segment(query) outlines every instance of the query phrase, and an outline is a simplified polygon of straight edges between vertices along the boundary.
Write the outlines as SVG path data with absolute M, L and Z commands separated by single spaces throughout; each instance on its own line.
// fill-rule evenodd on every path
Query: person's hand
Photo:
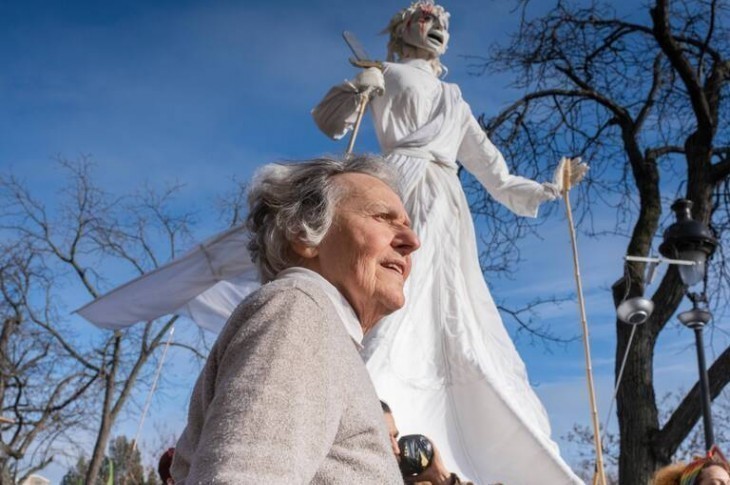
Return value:
M 589 166 L 585 163 L 583 163 L 580 157 L 569 158 L 563 157 L 560 161 L 553 177 L 553 184 L 561 194 L 565 191 L 575 186 L 582 181 L 589 169 Z
M 452 475 L 446 468 L 436 447 L 432 442 L 434 454 L 431 462 L 427 469 L 418 475 L 411 477 L 404 478 L 405 483 L 414 484 L 422 484 L 426 483 L 434 485 L 451 485 L 453 482 Z
M 380 95 L 384 94 L 385 90 L 383 73 L 380 69 L 373 67 L 362 69 L 352 81 L 352 83 L 359 92 L 363 92 L 369 89 L 370 91 Z

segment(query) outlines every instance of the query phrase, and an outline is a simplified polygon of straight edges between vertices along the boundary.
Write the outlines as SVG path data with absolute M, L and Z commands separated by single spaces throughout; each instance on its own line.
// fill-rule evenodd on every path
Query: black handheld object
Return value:
M 399 466 L 403 477 L 408 477 L 418 475 L 428 468 L 432 461 L 434 452 L 432 444 L 429 439 L 422 435 L 418 434 L 406 435 L 401 437 L 398 442 L 401 455 Z

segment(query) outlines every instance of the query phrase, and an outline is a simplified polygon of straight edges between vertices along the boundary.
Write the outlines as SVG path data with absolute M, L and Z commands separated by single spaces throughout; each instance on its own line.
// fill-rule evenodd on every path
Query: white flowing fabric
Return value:
M 217 333 L 235 308 L 246 295 L 260 286 L 256 269 L 250 259 L 246 246 L 246 231 L 244 226 L 237 226 L 219 234 L 198 245 L 185 254 L 158 268 L 112 290 L 76 311 L 81 316 L 101 328 L 120 329 L 141 321 L 153 320 L 167 314 L 182 314 L 192 319 L 201 327 Z
M 404 201 L 423 246 L 413 254 L 413 270 L 406 286 L 406 306 L 377 325 L 366 337 L 364 357 L 380 397 L 389 403 L 402 434 L 417 433 L 428 435 L 439 449 L 448 468 L 479 483 L 502 481 L 509 484 L 563 484 L 582 483 L 562 460 L 556 444 L 550 439 L 550 426 L 544 409 L 528 382 L 525 367 L 505 329 L 480 270 L 475 235 L 468 204 L 457 174 L 457 158 L 485 187 L 491 195 L 519 215 L 535 216 L 540 203 L 548 198 L 542 185 L 524 178 L 510 175 L 503 157 L 484 134 L 456 85 L 439 82 L 426 61 L 410 59 L 400 64 L 385 63 L 385 94 L 370 101 L 376 132 L 383 151 L 400 173 Z M 334 138 L 344 135 L 354 119 L 354 87 L 348 83 L 334 87 L 312 114 L 321 129 Z

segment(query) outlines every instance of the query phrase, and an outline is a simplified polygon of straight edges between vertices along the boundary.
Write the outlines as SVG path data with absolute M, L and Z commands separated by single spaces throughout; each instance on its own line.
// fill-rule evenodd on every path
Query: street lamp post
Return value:
M 693 220 L 691 214 L 692 202 L 685 199 L 678 199 L 671 207 L 675 212 L 677 221 L 665 231 L 663 243 L 659 247 L 660 253 L 665 257 L 694 262 L 694 265 L 682 265 L 678 268 L 688 296 L 693 304 L 692 310 L 680 313 L 677 318 L 686 326 L 694 331 L 696 343 L 706 449 L 709 451 L 714 443 L 709 385 L 704 352 L 703 329 L 713 316 L 707 309 L 700 308 L 700 304 L 706 304 L 706 266 L 718 243 L 708 227 L 701 222 Z M 703 284 L 701 293 L 693 293 L 688 289 L 701 281 Z
M 714 439 L 711 410 L 711 402 L 704 350 L 703 331 L 704 326 L 711 320 L 712 316 L 710 312 L 699 308 L 696 302 L 693 301 L 693 309 L 679 314 L 678 318 L 684 325 L 693 330 L 695 334 L 698 365 L 702 406 L 704 431 L 706 447 L 706 452 L 710 449 L 714 443 Z

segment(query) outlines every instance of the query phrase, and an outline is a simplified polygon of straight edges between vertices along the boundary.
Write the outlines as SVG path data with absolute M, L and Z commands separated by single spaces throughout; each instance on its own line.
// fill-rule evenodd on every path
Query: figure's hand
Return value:
M 411 477 L 404 478 L 405 483 L 412 484 L 429 483 L 433 485 L 451 485 L 453 482 L 451 474 L 444 465 L 439 452 L 435 445 L 432 443 L 434 452 L 432 460 L 427 469 L 418 475 Z
M 541 194 L 540 201 L 542 202 L 549 201 L 553 201 L 558 199 L 562 196 L 560 188 L 556 184 L 549 182 L 542 182 L 543 193 Z
M 582 181 L 589 169 L 588 165 L 582 162 L 580 157 L 571 158 L 563 157 L 560 161 L 553 177 L 553 183 L 561 194 L 565 191 L 575 186 Z
M 353 84 L 359 92 L 363 92 L 369 89 L 379 95 L 384 94 L 385 90 L 383 73 L 379 68 L 371 67 L 361 70 L 353 80 Z

